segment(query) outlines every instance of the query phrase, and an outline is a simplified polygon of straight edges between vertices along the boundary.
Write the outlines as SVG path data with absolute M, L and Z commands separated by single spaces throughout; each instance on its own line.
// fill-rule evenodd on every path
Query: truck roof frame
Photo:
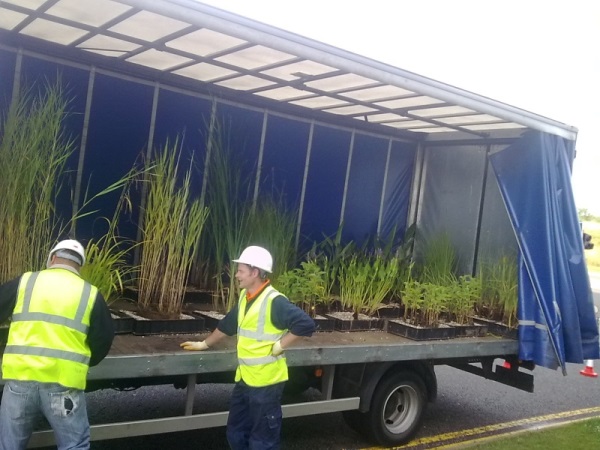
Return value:
M 399 136 L 414 135 L 414 139 L 458 139 L 503 137 L 507 132 L 518 133 L 529 127 L 575 141 L 577 134 L 576 128 L 486 97 L 310 39 L 191 0 L 96 0 L 81 8 L 75 7 L 74 0 L 31 0 L 23 6 L 11 1 L 0 3 L 0 29 L 5 29 L 10 36 L 40 39 L 83 53 L 101 55 L 105 59 L 133 64 L 166 75 L 172 74 L 189 82 L 234 90 L 259 98 L 302 107 L 312 112 L 319 111 L 365 122 L 380 124 Z

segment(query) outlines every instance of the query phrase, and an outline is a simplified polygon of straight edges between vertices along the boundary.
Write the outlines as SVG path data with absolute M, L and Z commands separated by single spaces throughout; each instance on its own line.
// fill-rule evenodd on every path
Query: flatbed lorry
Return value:
M 0 109 L 4 111 L 24 91 L 60 81 L 71 97 L 64 133 L 74 137 L 75 149 L 65 166 L 73 178 L 73 197 L 58 196 L 56 211 L 67 217 L 80 208 L 87 192 L 98 192 L 128 173 L 134 164 L 170 139 L 185 134 L 182 146 L 205 170 L 192 181 L 202 197 L 209 182 L 206 170 L 212 154 L 214 123 L 230 125 L 231 152 L 252 177 L 252 203 L 266 190 L 276 190 L 299 217 L 294 238 L 299 252 L 305 243 L 332 236 L 343 226 L 343 239 L 361 242 L 414 228 L 418 229 L 411 255 L 418 261 L 428 240 L 444 232 L 456 250 L 458 274 L 476 275 L 483 263 L 511 254 L 519 256 L 519 339 L 491 337 L 415 342 L 383 332 L 320 333 L 286 352 L 291 370 L 289 387 L 314 386 L 322 391 L 322 401 L 285 406 L 284 415 L 298 415 L 341 410 L 351 426 L 382 443 L 402 443 L 417 430 L 425 404 L 436 396 L 435 365 L 445 364 L 529 391 L 533 389 L 532 365 L 564 369 L 566 363 L 599 358 L 597 329 L 570 180 L 577 128 L 443 83 L 190 0 L 39 0 L 28 2 L 0 2 Z M 178 343 L 198 336 L 147 336 L 119 335 L 107 359 L 89 372 L 89 389 L 169 384 L 189 389 L 182 416 L 133 423 L 93 425 L 93 440 L 224 425 L 226 414 L 192 415 L 195 384 L 232 378 L 236 360 L 232 339 L 203 354 L 179 350 Z M 123 236 L 138 242 L 144 198 L 133 198 L 132 223 L 119 229 Z M 77 238 L 96 238 L 96 217 L 88 216 L 77 222 Z M 119 199 L 109 195 L 98 201 L 98 216 L 112 217 Z M 50 432 L 35 435 L 32 446 L 51 442 Z
M 533 392 L 533 376 L 530 370 L 519 366 L 517 360 L 518 341 L 492 336 L 430 341 L 414 341 L 382 331 L 314 333 L 312 338 L 305 338 L 285 352 L 291 373 L 288 385 L 294 389 L 317 388 L 321 393 L 320 400 L 283 405 L 284 418 L 342 411 L 349 426 L 382 445 L 400 444 L 410 439 L 418 429 L 427 403 L 435 399 L 438 387 L 433 366 L 443 364 L 528 391 Z M 88 373 L 88 390 L 112 388 L 127 389 L 149 385 L 168 384 L 187 389 L 187 400 L 181 407 L 181 415 L 176 417 L 158 417 L 147 420 L 91 425 L 91 440 L 101 440 L 225 426 L 228 411 L 204 414 L 193 414 L 195 387 L 202 383 L 233 381 L 236 364 L 235 338 L 227 338 L 206 352 L 186 352 L 179 349 L 179 343 L 189 339 L 201 339 L 200 335 L 169 335 L 139 336 L 126 334 L 117 335 L 108 357 Z M 35 433 L 30 442 L 31 448 L 53 444 L 53 434 L 51 430 Z M 510 361 L 512 368 L 506 369 L 504 361 Z

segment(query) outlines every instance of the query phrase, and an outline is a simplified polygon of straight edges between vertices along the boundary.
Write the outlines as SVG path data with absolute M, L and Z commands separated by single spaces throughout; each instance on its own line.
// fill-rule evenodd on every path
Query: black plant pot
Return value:
M 204 331 L 204 321 L 201 317 L 188 316 L 183 319 L 167 319 L 145 318 L 142 313 L 138 313 L 124 312 L 130 315 L 134 320 L 133 335 L 140 335 L 173 334 L 187 334 L 198 333 Z
M 205 311 L 195 310 L 191 313 L 196 317 L 201 318 L 204 322 L 205 329 L 211 331 L 215 330 L 217 328 L 218 324 L 223 317 L 225 317 L 225 314 L 220 313 L 212 311 Z
M 441 323 L 438 327 L 424 327 L 418 326 L 399 320 L 389 320 L 387 323 L 387 332 L 414 340 L 441 340 L 450 339 L 455 337 L 455 328 Z
M 333 332 L 335 329 L 335 320 L 331 318 L 319 315 L 318 315 L 313 318 L 316 325 L 316 332 Z
M 488 326 L 485 324 L 479 324 L 475 323 L 471 324 L 462 324 L 450 323 L 449 325 L 455 329 L 455 337 L 483 337 L 487 334 L 488 330 Z
M 488 333 L 499 336 L 506 337 L 512 339 L 518 339 L 518 329 L 509 327 L 505 324 L 501 322 L 495 321 L 489 319 L 478 317 L 473 317 L 473 322 L 476 323 L 486 325 L 488 329 Z
M 110 310 L 113 321 L 114 328 L 115 330 L 115 334 L 125 334 L 132 333 L 134 329 L 134 325 L 135 321 L 134 318 L 118 310 Z
M 347 332 L 370 331 L 383 329 L 384 320 L 379 318 L 360 315 L 358 319 L 350 318 L 346 318 L 328 314 L 326 317 L 334 320 L 334 329 L 338 331 Z

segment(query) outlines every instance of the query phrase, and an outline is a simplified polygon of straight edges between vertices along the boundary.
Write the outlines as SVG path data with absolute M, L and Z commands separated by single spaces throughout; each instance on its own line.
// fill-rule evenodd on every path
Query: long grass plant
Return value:
M 55 208 L 55 199 L 66 180 L 65 167 L 67 160 L 74 150 L 74 140 L 65 133 L 63 123 L 67 115 L 69 102 L 61 84 L 59 80 L 54 84 L 48 83 L 37 92 L 34 88 L 23 90 L 12 104 L 0 124 L 0 190 L 2 197 L 0 204 L 0 250 L 4 263 L 0 265 L 0 284 L 26 271 L 43 269 L 49 247 L 63 224 Z
M 182 156 L 181 141 L 177 140 L 172 144 L 166 143 L 162 149 L 154 152 L 154 157 L 149 161 L 145 179 L 148 184 L 148 191 L 142 233 L 142 246 L 140 264 L 138 302 L 143 309 L 154 309 L 164 316 L 178 316 L 181 311 L 190 269 L 197 253 L 201 235 L 208 215 L 208 209 L 202 205 L 200 199 L 192 197 L 191 188 L 192 164 L 186 169 L 180 166 Z M 180 172 L 184 172 L 180 180 Z

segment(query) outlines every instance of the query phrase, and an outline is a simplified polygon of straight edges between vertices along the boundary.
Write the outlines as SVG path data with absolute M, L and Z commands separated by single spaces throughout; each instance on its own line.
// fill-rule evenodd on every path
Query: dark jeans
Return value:
M 284 382 L 264 387 L 251 387 L 240 381 L 235 386 L 231 397 L 230 408 L 227 426 L 227 439 L 232 450 L 274 450 L 279 449 L 281 427 L 282 419 L 281 400 Z

